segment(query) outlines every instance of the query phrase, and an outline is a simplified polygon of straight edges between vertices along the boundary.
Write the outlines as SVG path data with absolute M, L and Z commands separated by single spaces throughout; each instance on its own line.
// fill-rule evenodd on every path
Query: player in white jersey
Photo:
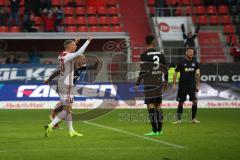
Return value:
M 67 123 L 69 130 L 69 136 L 72 137 L 78 136 L 82 136 L 84 135 L 78 133 L 73 129 L 72 122 L 72 116 L 71 112 L 73 100 L 73 89 L 74 63 L 74 59 L 83 54 L 85 50 L 89 44 L 91 40 L 90 36 L 88 39 L 80 49 L 76 52 L 75 51 L 77 47 L 75 41 L 71 40 L 67 40 L 64 42 L 64 46 L 65 50 L 59 55 L 58 59 L 60 63 L 60 76 L 59 76 L 57 88 L 61 103 L 62 104 L 64 109 L 57 115 L 51 123 L 45 126 L 45 136 L 48 138 L 54 126 L 62 120 L 65 119 Z

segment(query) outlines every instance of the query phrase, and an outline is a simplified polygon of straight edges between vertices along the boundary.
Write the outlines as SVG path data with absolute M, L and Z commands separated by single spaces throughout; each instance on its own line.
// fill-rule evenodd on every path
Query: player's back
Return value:
M 145 72 L 145 76 L 144 76 L 143 80 L 145 84 L 157 84 L 160 82 L 162 82 L 162 77 L 164 73 L 165 73 L 167 68 L 166 66 L 166 62 L 165 57 L 163 53 L 156 50 L 157 49 L 152 48 L 147 50 L 143 53 L 141 55 L 141 59 L 142 63 L 141 66 L 141 70 Z

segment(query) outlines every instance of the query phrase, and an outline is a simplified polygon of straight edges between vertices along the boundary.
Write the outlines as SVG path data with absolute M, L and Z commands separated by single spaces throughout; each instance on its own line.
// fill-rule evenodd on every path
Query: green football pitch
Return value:
M 0 160 L 41 160 L 79 159 L 86 160 L 90 159 L 94 160 L 98 159 L 111 160 L 113 159 L 148 160 L 236 160 L 240 159 L 240 109 L 199 109 L 198 117 L 201 122 L 200 124 L 193 124 L 187 121 L 179 125 L 172 125 L 172 117 L 175 111 L 171 109 L 165 109 L 164 135 L 156 137 L 147 137 L 142 135 L 150 131 L 150 125 L 147 121 L 147 110 L 114 110 L 110 113 L 99 118 L 84 122 L 76 121 L 74 123 L 75 130 L 84 134 L 84 136 L 72 138 L 68 137 L 67 127 L 64 122 L 60 123 L 62 129 L 54 130 L 48 139 L 44 138 L 43 126 L 49 122 L 48 118 L 49 110 L 0 110 Z M 184 118 L 188 120 L 188 115 L 185 114 Z M 186 114 L 190 110 L 185 110 Z

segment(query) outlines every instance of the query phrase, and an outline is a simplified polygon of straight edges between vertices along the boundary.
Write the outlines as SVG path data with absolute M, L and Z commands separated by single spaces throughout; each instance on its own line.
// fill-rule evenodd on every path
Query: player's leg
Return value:
M 181 117 L 182 119 L 183 107 L 184 101 L 186 100 L 187 92 L 186 93 L 186 88 L 184 87 L 179 86 L 178 92 L 177 95 L 178 106 L 176 115 L 175 119 L 176 119 L 175 123 L 174 121 L 173 124 L 180 124 L 182 121 Z
M 147 103 L 147 107 L 149 114 L 149 118 L 152 128 L 152 132 L 150 132 L 146 134 L 143 135 L 150 136 L 154 136 L 159 135 L 157 126 L 157 113 L 155 107 L 153 103 Z
M 83 134 L 80 134 L 75 131 L 73 127 L 72 116 L 72 105 L 70 104 L 66 106 L 64 106 L 64 110 L 68 111 L 67 112 L 66 118 L 65 119 L 68 127 L 69 133 L 69 135 L 70 137 L 83 136 Z
M 161 103 L 155 103 L 155 107 L 157 115 L 157 122 L 158 126 L 157 130 L 161 136 L 162 133 L 163 134 L 162 128 L 163 124 L 163 112 L 161 108 Z
M 54 109 L 51 110 L 49 117 L 52 122 L 53 120 L 57 115 L 59 113 L 63 110 L 63 106 L 62 106 L 61 102 L 59 102 L 55 105 Z M 52 128 L 54 129 L 58 129 L 59 127 L 59 123 L 57 124 Z
M 190 101 L 192 101 L 192 118 L 191 116 L 192 120 L 192 123 L 199 123 L 201 122 L 196 119 L 197 111 L 198 107 L 197 106 L 197 102 L 198 104 L 195 90 L 195 86 L 191 86 L 193 87 L 189 88 L 188 95 L 189 93 Z

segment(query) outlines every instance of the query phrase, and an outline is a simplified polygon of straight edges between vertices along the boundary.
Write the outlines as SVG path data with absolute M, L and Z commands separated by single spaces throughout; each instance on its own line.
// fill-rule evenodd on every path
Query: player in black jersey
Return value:
M 86 71 L 91 70 L 96 70 L 94 71 L 98 72 L 97 70 L 100 63 L 103 63 L 99 60 L 101 59 L 97 59 L 94 65 L 87 65 L 86 62 L 86 57 L 83 55 L 82 55 L 78 57 L 75 63 L 74 77 L 73 80 L 74 84 L 75 84 L 77 80 L 82 81 L 83 81 L 85 77 Z M 63 110 L 63 107 L 60 102 L 58 102 L 53 110 L 52 111 L 51 109 L 50 120 L 54 119 L 57 114 Z M 50 83 L 52 80 L 60 75 L 60 69 L 57 69 L 46 81 L 45 79 L 45 83 Z M 55 129 L 59 128 L 59 124 L 58 124 L 53 127 Z
M 178 72 L 180 72 L 180 77 L 178 86 L 177 101 L 179 101 L 177 112 L 177 117 L 176 115 L 177 121 L 173 123 L 176 124 L 181 123 L 181 115 L 183 111 L 183 105 L 186 98 L 188 94 L 190 98 L 190 101 L 192 101 L 192 122 L 195 123 L 199 123 L 201 122 L 196 119 L 197 107 L 197 98 L 195 93 L 199 91 L 200 75 L 199 63 L 194 60 L 193 59 L 194 53 L 194 49 L 192 48 L 187 48 L 186 50 L 186 54 L 185 59 L 178 64 L 175 70 L 175 72 L 173 78 L 173 90 L 176 90 L 176 80 Z
M 161 135 L 162 133 L 163 113 L 161 109 L 162 97 L 162 88 L 166 88 L 168 79 L 167 69 L 167 65 L 165 57 L 163 53 L 156 50 L 155 48 L 155 44 L 154 37 L 152 36 L 147 36 L 146 39 L 146 50 L 145 52 L 141 54 L 141 63 L 140 68 L 141 68 L 138 79 L 136 83 L 135 89 L 137 90 L 139 85 L 140 85 L 141 81 L 143 81 L 144 87 L 145 103 L 147 106 L 149 114 L 149 118 L 152 126 L 152 132 L 146 134 L 144 135 L 150 136 L 154 136 Z

